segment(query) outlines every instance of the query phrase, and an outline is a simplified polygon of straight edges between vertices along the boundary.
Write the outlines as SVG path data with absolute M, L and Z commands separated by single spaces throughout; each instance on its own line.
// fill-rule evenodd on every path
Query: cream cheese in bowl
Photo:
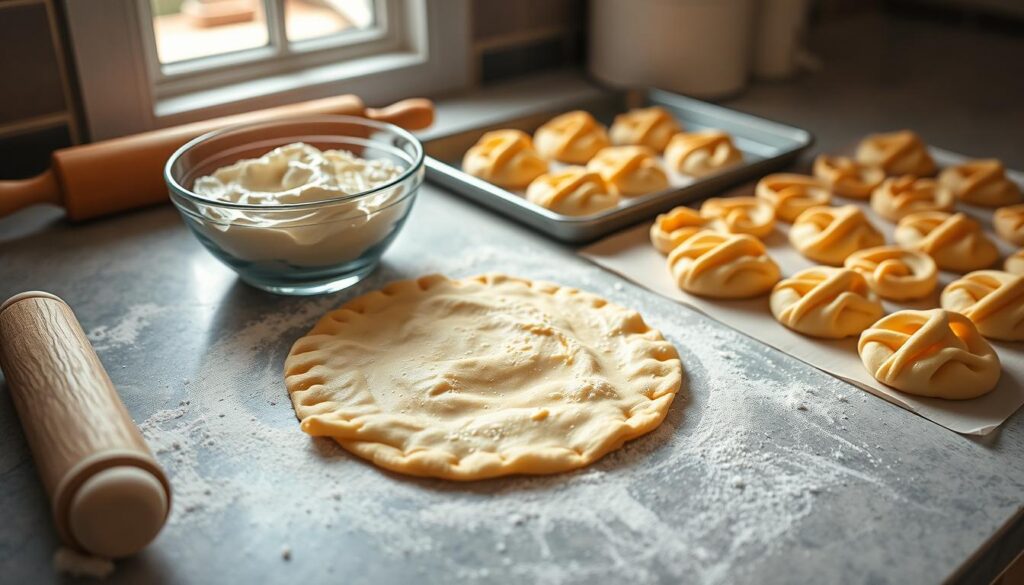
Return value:
M 238 272 L 243 279 L 257 287 L 293 295 L 332 291 L 354 283 L 370 272 L 401 227 L 422 179 L 422 147 L 406 132 L 390 125 L 353 118 L 337 117 L 306 121 L 279 122 L 235 129 L 237 135 L 213 133 L 185 147 L 169 160 L 167 174 L 172 198 L 196 236 L 216 256 Z M 281 137 L 268 139 L 268 127 L 273 132 Z
M 210 175 L 198 178 L 192 188 L 195 193 L 212 198 L 248 204 L 267 205 L 320 201 L 363 192 L 384 184 L 398 176 L 401 170 L 388 160 L 365 160 L 346 150 L 333 149 L 322 151 L 315 147 L 301 142 L 296 142 L 273 150 L 258 158 L 241 160 L 227 166 L 219 168 Z

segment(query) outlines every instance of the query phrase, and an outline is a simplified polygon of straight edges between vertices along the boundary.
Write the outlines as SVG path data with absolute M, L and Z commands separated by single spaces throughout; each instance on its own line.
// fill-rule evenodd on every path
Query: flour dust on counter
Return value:
M 880 500 L 903 498 L 874 475 L 886 460 L 872 455 L 869 447 L 844 438 L 850 395 L 845 385 L 818 387 L 791 374 L 780 355 L 750 343 L 693 312 L 624 284 L 594 267 L 569 265 L 524 245 L 517 261 L 520 273 L 594 291 L 643 313 L 652 327 L 665 331 L 686 365 L 684 386 L 662 426 L 581 471 L 541 477 L 518 477 L 464 484 L 404 477 L 382 471 L 351 456 L 329 439 L 311 439 L 297 430 L 280 371 L 290 345 L 325 311 L 341 303 L 337 297 L 282 302 L 277 309 L 233 332 L 212 335 L 198 372 L 183 389 L 187 397 L 178 406 L 156 412 L 140 425 L 175 486 L 175 501 L 164 539 L 178 544 L 163 554 L 171 561 L 195 571 L 229 571 L 234 560 L 265 569 L 287 562 L 289 569 L 323 575 L 361 575 L 360 581 L 401 578 L 399 571 L 429 572 L 471 582 L 575 583 L 614 577 L 644 582 L 661 579 L 724 583 L 755 577 L 757 562 L 800 536 L 819 499 L 832 496 L 836 486 L 854 483 L 869 486 Z M 391 264 L 352 293 L 366 292 L 398 277 L 439 269 L 457 277 L 499 268 L 508 252 L 480 243 L 458 258 L 425 260 L 415 267 Z M 237 550 L 233 560 L 207 543 L 226 540 Z M 812 451 L 795 444 L 816 444 Z
M 89 330 L 86 335 L 97 351 L 130 346 L 136 343 L 139 337 L 149 325 L 150 321 L 155 317 L 168 309 L 152 303 L 143 303 L 130 306 L 126 313 L 115 326 L 100 325 Z
M 87 578 L 95 580 L 104 580 L 114 573 L 115 567 L 113 561 L 105 558 L 90 556 L 62 546 L 54 553 L 53 562 L 53 569 L 59 574 L 80 578 Z

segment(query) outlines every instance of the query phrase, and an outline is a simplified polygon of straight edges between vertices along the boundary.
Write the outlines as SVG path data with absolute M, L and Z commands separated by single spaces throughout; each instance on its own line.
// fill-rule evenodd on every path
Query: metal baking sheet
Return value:
M 560 240 L 571 243 L 588 242 L 683 203 L 707 197 L 785 166 L 813 143 L 813 136 L 808 131 L 657 89 L 642 91 L 609 91 L 591 99 L 565 103 L 486 126 L 434 139 L 425 143 L 427 176 L 429 180 Z M 502 128 L 517 128 L 532 134 L 541 125 L 560 113 L 577 109 L 587 110 L 605 125 L 610 124 L 615 116 L 632 108 L 659 104 L 674 114 L 687 130 L 720 129 L 732 134 L 736 145 L 744 154 L 744 164 L 701 178 L 675 176 L 669 189 L 623 200 L 617 207 L 587 216 L 565 216 L 527 201 L 521 192 L 512 192 L 461 171 L 461 160 L 464 154 L 485 132 Z

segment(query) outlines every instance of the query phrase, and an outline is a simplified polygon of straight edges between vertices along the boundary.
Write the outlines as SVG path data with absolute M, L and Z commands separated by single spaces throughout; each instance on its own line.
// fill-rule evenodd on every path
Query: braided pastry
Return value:
M 958 400 L 974 398 L 987 393 L 995 387 L 1001 374 L 1000 362 L 996 353 L 970 320 L 961 314 L 940 309 L 922 311 L 904 310 L 885 317 L 863 332 L 859 339 L 858 350 L 864 366 L 878 381 L 909 394 Z
M 775 211 L 775 217 L 783 222 L 791 223 L 806 209 L 817 206 L 828 206 L 831 202 L 831 194 L 826 184 L 822 181 L 809 176 L 790 173 L 776 173 L 764 177 L 756 184 L 755 195 L 771 204 Z
M 936 171 L 936 165 L 929 152 L 927 146 L 916 133 L 908 130 L 870 135 L 861 141 L 856 152 L 856 160 L 865 165 L 878 167 L 889 176 L 910 175 L 921 177 L 933 175 Z
M 836 195 L 857 199 L 867 199 L 875 188 L 885 179 L 885 172 L 877 167 L 865 165 L 846 157 L 832 157 L 825 155 L 819 155 L 815 160 L 813 167 L 813 172 L 815 176 L 829 186 Z
M 668 255 L 668 266 L 679 287 L 683 290 L 697 295 L 725 299 L 754 297 L 768 292 L 781 276 L 778 266 L 767 254 L 764 244 L 755 237 L 744 234 L 730 234 L 704 230 L 685 240 Z
M 702 131 L 704 132 L 680 133 L 674 136 L 665 151 L 665 157 L 669 167 L 680 173 L 697 177 L 704 176 L 742 162 L 743 156 L 741 151 L 736 147 L 728 134 L 720 131 Z
M 599 151 L 611 144 L 604 127 L 597 122 L 590 113 L 578 110 L 559 115 L 537 129 L 534 135 L 534 142 L 537 152 L 545 158 L 569 164 L 586 164 Z
M 1021 201 L 1021 188 L 1008 178 L 1002 163 L 995 159 L 985 159 L 972 161 L 944 169 L 940 174 L 939 181 L 954 193 L 955 197 L 967 203 L 981 206 L 994 207 L 1011 205 Z
M 1009 341 L 1024 341 L 1024 276 L 996 270 L 982 270 L 972 272 L 953 282 L 944 289 L 941 296 L 941 306 L 945 309 L 963 314 L 975 324 L 982 335 L 994 339 Z
M 560 214 L 574 216 L 589 215 L 618 205 L 619 198 L 608 186 L 600 175 L 578 166 L 571 166 L 559 171 L 543 175 L 531 182 L 527 189 L 526 198 L 530 201 Z
M 859 250 L 879 246 L 885 243 L 883 235 L 870 222 L 864 213 L 855 204 L 838 207 L 814 207 L 803 212 L 794 223 L 788 235 L 792 245 L 806 257 L 814 261 L 833 266 L 841 266 L 849 255 Z
M 528 135 L 518 130 L 498 130 L 484 134 L 475 145 L 466 152 L 462 164 L 464 172 L 508 189 L 521 189 L 548 170 L 548 163 L 537 154 Z
M 866 280 L 858 273 L 849 269 L 818 266 L 800 272 L 776 284 L 771 294 L 770 305 L 772 313 L 779 322 L 791 329 L 810 336 L 836 339 L 857 335 L 884 315 L 884 310 L 878 298 L 870 289 Z
M 648 147 L 659 153 L 664 151 L 673 135 L 683 130 L 675 118 L 665 109 L 657 106 L 635 109 L 616 116 L 610 129 L 610 137 L 613 144 L 621 146 L 629 145 L 644 146 Z
M 995 263 L 999 257 L 998 249 L 983 232 L 979 223 L 961 213 L 952 214 L 939 211 L 913 213 L 905 217 L 898 223 L 894 235 L 896 242 L 903 247 L 921 251 L 930 255 L 941 269 L 957 272 L 967 272 L 988 267 Z
M 937 285 L 938 269 L 934 260 L 923 252 L 903 249 L 897 246 L 879 246 L 858 251 L 848 256 L 844 262 L 844 266 L 861 274 L 874 292 L 885 299 L 899 301 L 922 298 L 931 294 Z
M 624 197 L 632 197 L 663 190 L 669 187 L 668 177 L 659 164 L 654 152 L 650 148 L 639 146 L 604 147 L 588 164 L 587 169 L 601 174 L 614 193 Z

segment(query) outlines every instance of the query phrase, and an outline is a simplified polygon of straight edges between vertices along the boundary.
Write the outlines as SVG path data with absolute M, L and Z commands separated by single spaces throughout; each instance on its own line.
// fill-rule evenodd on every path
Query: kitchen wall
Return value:
M 0 179 L 22 178 L 36 174 L 48 166 L 49 153 L 55 148 L 69 145 L 78 139 L 69 72 L 65 64 L 57 12 L 52 0 L 0 0 L 0 107 Z
M 73 61 L 65 54 L 61 18 L 63 0 L 0 0 L 0 135 L 0 179 L 24 178 L 36 174 L 48 166 L 50 151 L 77 142 L 78 136 Z M 587 0 L 469 0 L 472 8 L 472 62 L 474 86 L 481 86 L 543 70 L 577 66 L 583 64 L 587 15 Z M 1019 0 L 816 0 L 816 18 L 842 18 L 852 11 L 896 9 L 903 14 L 940 10 L 965 26 L 983 26 L 998 15 L 1003 26 L 1019 31 L 1024 21 L 1024 13 L 1009 11 L 1008 6 L 1022 6 Z
M 582 64 L 586 18 L 586 0 L 473 0 L 473 32 L 472 36 L 476 81 L 482 85 L 538 71 Z

